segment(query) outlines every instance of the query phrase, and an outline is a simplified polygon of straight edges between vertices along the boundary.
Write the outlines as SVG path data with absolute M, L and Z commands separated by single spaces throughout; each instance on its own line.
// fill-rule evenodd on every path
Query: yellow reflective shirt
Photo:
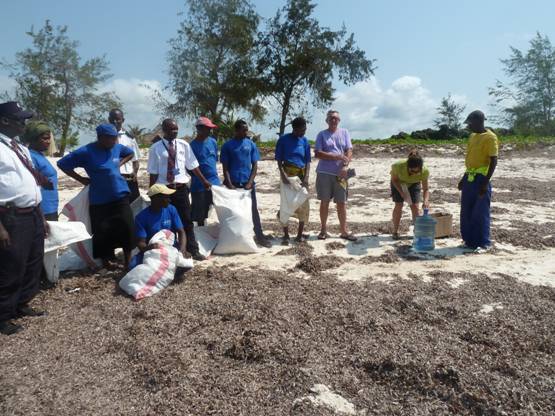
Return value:
M 391 174 L 397 176 L 401 183 L 410 184 L 418 183 L 429 178 L 429 169 L 424 165 L 420 173 L 413 175 L 409 175 L 408 170 L 407 164 L 407 160 L 402 160 L 395 163 L 391 166 Z
M 465 163 L 467 169 L 475 169 L 483 167 L 489 167 L 490 157 L 494 156 L 498 156 L 498 140 L 496 135 L 490 130 L 487 130 L 483 133 L 471 133 L 467 147 Z

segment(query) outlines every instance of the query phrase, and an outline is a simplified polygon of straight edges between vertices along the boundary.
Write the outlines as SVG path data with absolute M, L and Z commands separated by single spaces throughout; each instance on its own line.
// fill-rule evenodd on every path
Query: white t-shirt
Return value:
M 136 140 L 132 137 L 128 136 L 124 129 L 118 132 L 118 142 L 123 145 L 130 148 L 135 153 L 132 159 L 120 167 L 120 174 L 133 174 L 133 162 L 138 161 L 141 156 L 141 152 Z
M 42 199 L 40 188 L 37 184 L 35 178 L 22 162 L 14 151 L 10 148 L 11 139 L 0 133 L 0 206 L 6 206 L 9 202 L 19 208 L 26 208 L 38 206 Z M 19 148 L 29 161 L 32 167 L 33 163 L 30 154 L 27 148 L 18 143 Z
M 190 175 L 186 172 L 200 166 L 189 144 L 185 140 L 179 139 L 174 139 L 176 148 L 175 179 L 174 183 L 188 183 L 190 180 Z M 165 139 L 161 139 L 152 145 L 149 150 L 149 155 L 147 168 L 148 174 L 158 175 L 157 183 L 168 184 L 167 175 L 169 142 Z

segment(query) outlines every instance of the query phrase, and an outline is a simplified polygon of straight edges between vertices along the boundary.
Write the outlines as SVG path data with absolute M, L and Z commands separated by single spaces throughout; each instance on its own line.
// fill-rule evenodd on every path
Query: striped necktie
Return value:
M 168 142 L 169 144 L 168 151 L 167 174 L 167 180 L 168 184 L 173 184 L 175 180 L 176 153 L 175 145 L 174 140 L 169 140 Z
M 24 153 L 23 153 L 15 139 L 12 139 L 10 144 L 12 149 L 26 168 L 33 176 L 37 184 L 38 185 L 46 189 L 53 189 L 52 183 L 40 172 L 34 167 L 32 163 Z

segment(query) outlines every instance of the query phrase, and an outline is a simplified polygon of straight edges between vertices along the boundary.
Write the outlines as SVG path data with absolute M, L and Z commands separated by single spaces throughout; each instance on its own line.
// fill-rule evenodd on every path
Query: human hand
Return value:
M 237 188 L 233 185 L 234 184 L 228 183 L 226 182 L 225 185 L 227 188 L 233 190 Z
M 308 182 L 304 181 L 302 181 L 301 186 L 304 187 L 307 191 L 309 190 L 309 186 Z
M 430 208 L 430 204 L 429 201 L 423 201 L 422 205 L 422 209 L 428 209 Z
M 156 249 L 159 249 L 160 247 L 161 246 L 157 243 L 153 243 L 149 244 L 146 248 L 145 251 Z
M 46 239 L 49 235 L 50 231 L 50 227 L 47 220 L 43 218 L 44 236 Z
M 287 177 L 283 175 L 281 175 L 281 179 L 283 184 L 288 185 L 289 183 L 289 181 Z
M 463 179 L 461 179 L 458 184 L 457 186 L 459 191 L 462 191 L 463 185 Z
M 347 166 L 348 165 L 350 161 L 348 157 L 346 155 L 342 154 L 339 160 L 341 160 L 344 166 Z
M 206 190 L 210 190 L 212 185 L 209 181 L 205 181 L 203 184 Z
M 249 190 L 252 189 L 253 185 L 253 183 L 249 181 L 249 182 L 246 183 L 244 187 L 245 190 Z
M 0 248 L 3 249 L 7 249 L 11 244 L 9 233 L 7 231 L 4 227 L 0 225 Z
M 412 198 L 409 193 L 403 193 L 403 200 L 409 204 L 412 204 Z
M 488 181 L 486 180 L 482 185 L 479 190 L 478 194 L 480 198 L 484 197 L 487 192 L 488 188 Z
M 183 257 L 187 259 L 192 257 L 190 253 L 186 251 L 183 251 L 182 253 Z
M 346 168 L 342 168 L 339 173 L 338 176 L 341 178 L 346 179 L 347 177 L 347 170 Z

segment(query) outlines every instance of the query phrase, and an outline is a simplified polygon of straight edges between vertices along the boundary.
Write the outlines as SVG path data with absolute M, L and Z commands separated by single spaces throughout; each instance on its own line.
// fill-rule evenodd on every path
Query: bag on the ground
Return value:
M 285 226 L 287 225 L 289 219 L 301 205 L 305 203 L 309 196 L 307 189 L 302 186 L 300 178 L 296 177 L 288 177 L 289 183 L 285 184 L 280 180 L 280 204 L 279 219 L 281 224 Z
M 203 256 L 207 257 L 211 255 L 218 242 L 220 225 L 216 223 L 204 226 L 198 226 L 194 228 L 195 238 L 197 242 L 199 247 L 199 251 Z
M 63 207 L 62 212 L 70 221 L 78 221 L 83 223 L 88 233 L 91 234 L 91 224 L 89 210 L 89 186 L 85 186 L 82 190 Z M 100 266 L 101 262 L 93 258 L 92 249 L 92 240 L 86 240 L 70 245 L 71 249 L 80 257 L 81 257 L 87 266 L 93 268 Z
M 63 222 L 48 221 L 49 228 L 49 232 L 48 236 L 45 240 L 44 247 L 44 265 L 47 279 L 53 283 L 57 283 L 59 276 L 59 272 L 65 270 L 59 263 L 58 250 L 71 244 L 92 239 L 83 223 L 75 221 Z
M 213 252 L 217 254 L 251 253 L 257 252 L 257 248 L 254 238 L 252 215 L 252 203 L 250 190 L 237 189 L 233 190 L 220 186 L 212 186 L 213 200 L 220 226 L 218 242 Z
M 150 239 L 149 244 L 158 244 L 157 248 L 145 251 L 142 264 L 136 266 L 123 277 L 119 283 L 120 288 L 136 300 L 139 300 L 157 293 L 169 285 L 173 280 L 177 267 L 190 268 L 194 267 L 192 259 L 185 259 L 180 251 L 174 247 L 175 236 L 173 232 L 169 230 L 161 230 Z

